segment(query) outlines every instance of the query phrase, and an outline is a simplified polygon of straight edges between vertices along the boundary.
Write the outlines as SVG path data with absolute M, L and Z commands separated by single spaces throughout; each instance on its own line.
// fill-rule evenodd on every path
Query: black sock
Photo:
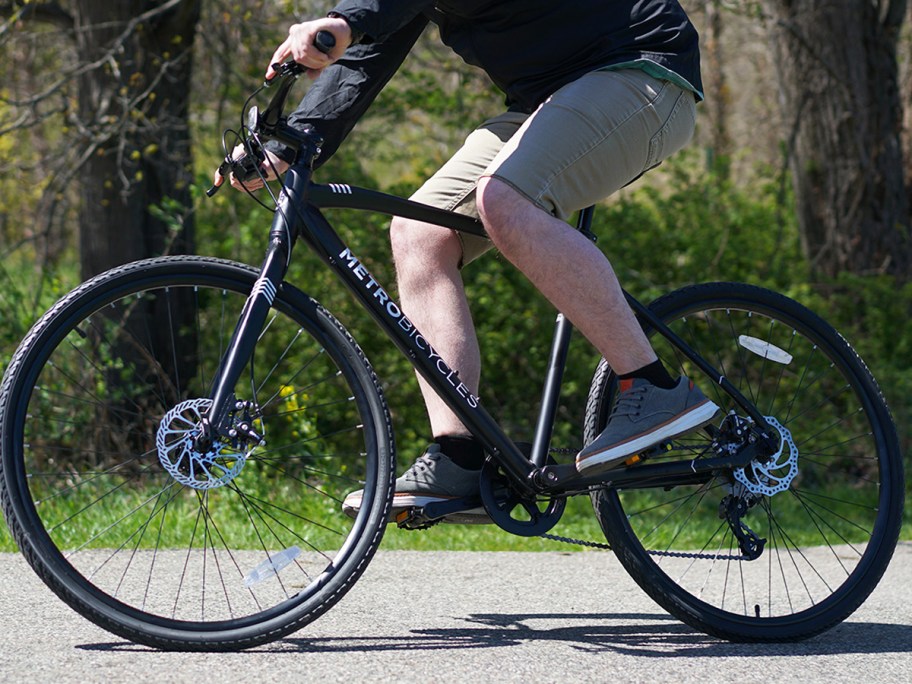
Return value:
M 440 445 L 442 452 L 447 456 L 459 467 L 470 470 L 478 470 L 483 467 L 485 460 L 485 451 L 483 445 L 475 438 L 471 436 L 448 436 L 435 437 L 435 442 Z
M 673 389 L 677 384 L 678 380 L 672 378 L 660 360 L 656 360 L 655 362 L 636 370 L 626 374 L 620 375 L 619 379 L 624 380 L 636 378 L 643 379 L 660 388 L 665 389 Z

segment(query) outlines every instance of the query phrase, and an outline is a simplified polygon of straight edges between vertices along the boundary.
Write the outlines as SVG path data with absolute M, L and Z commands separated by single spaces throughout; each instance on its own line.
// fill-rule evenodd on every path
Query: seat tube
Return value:
M 569 343 L 572 331 L 572 325 L 563 314 L 558 314 L 551 349 L 546 377 L 530 460 L 538 467 L 542 467 L 547 464 L 547 459 L 550 446 L 564 372 L 569 349 Z

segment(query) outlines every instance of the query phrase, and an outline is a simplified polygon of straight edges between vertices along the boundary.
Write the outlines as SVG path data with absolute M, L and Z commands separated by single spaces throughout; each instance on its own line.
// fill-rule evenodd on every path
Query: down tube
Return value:
M 499 451 L 498 462 L 528 488 L 528 478 L 536 468 L 517 448 L 480 404 L 480 400 L 460 381 L 457 370 L 451 369 L 404 314 L 400 307 L 360 261 L 342 241 L 319 210 L 310 204 L 303 211 L 303 227 L 302 236 L 339 276 L 347 287 L 444 401 L 459 417 L 466 427 L 494 453 Z

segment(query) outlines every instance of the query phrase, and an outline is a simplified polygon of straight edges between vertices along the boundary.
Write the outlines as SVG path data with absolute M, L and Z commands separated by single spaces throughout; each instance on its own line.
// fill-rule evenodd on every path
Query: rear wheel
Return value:
M 280 637 L 308 623 L 333 605 L 362 573 L 381 540 L 392 496 L 394 457 L 389 416 L 376 379 L 363 354 L 339 323 L 308 297 L 286 285 L 277 294 L 253 356 L 234 391 L 232 424 L 266 441 L 220 439 L 203 454 L 193 442 L 223 353 L 258 273 L 248 267 L 212 259 L 179 256 L 136 263 L 102 274 L 68 295 L 37 323 L 13 358 L 0 392 L 3 509 L 19 547 L 43 580 L 73 608 L 102 627 L 132 640 L 162 648 L 221 650 L 245 648 Z M 342 499 L 354 489 L 364 489 L 364 503 L 355 520 L 342 514 Z
M 718 283 L 685 288 L 657 300 L 650 308 L 682 339 L 730 380 L 771 421 L 782 449 L 772 463 L 756 463 L 738 471 L 719 472 L 696 483 L 669 487 L 641 486 L 593 493 L 593 503 L 605 534 L 623 565 L 650 596 L 679 619 L 705 632 L 731 640 L 762 641 L 802 639 L 820 632 L 848 617 L 874 589 L 890 561 L 902 522 L 903 474 L 898 441 L 889 411 L 872 376 L 849 344 L 824 321 L 794 301 L 772 292 L 740 284 Z M 735 443 L 735 431 L 746 426 L 742 411 L 659 334 L 650 338 L 668 368 L 693 378 L 723 411 L 714 426 L 667 444 L 669 451 L 649 455 L 653 463 L 663 458 L 680 460 L 716 456 L 710 442 Z M 615 376 L 603 360 L 592 381 L 585 425 L 587 444 L 602 430 L 618 390 Z

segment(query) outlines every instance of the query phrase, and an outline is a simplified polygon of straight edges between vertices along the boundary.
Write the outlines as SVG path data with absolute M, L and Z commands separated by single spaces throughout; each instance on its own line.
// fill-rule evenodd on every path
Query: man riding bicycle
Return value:
M 506 110 L 476 127 L 456 154 L 411 197 L 415 201 L 476 216 L 482 221 L 490 241 L 401 217 L 391 221 L 391 239 L 402 309 L 474 395 L 480 388 L 480 352 L 462 280 L 462 268 L 494 245 L 589 339 L 620 377 L 620 396 L 604 431 L 576 456 L 577 469 L 588 474 L 619 466 L 636 453 L 707 423 L 719 409 L 686 378 L 672 378 L 656 355 L 630 309 L 609 261 L 591 241 L 564 221 L 569 215 L 610 195 L 687 144 L 694 131 L 696 102 L 702 97 L 697 34 L 677 0 L 578 0 L 570 3 L 553 0 L 342 0 L 326 18 L 295 24 L 271 58 L 270 66 L 292 58 L 318 78 L 288 122 L 294 126 L 314 123 L 325 140 L 321 162 L 331 156 L 405 58 L 429 22 L 437 25 L 442 40 L 468 63 L 482 68 L 506 95 Z M 485 448 L 419 377 L 434 442 L 396 482 L 393 514 L 412 506 L 477 495 Z M 273 144 L 262 167 L 270 178 L 285 171 L 292 160 L 288 149 Z M 336 46 L 327 54 L 316 48 L 315 37 L 322 30 L 334 35 Z M 350 512 L 360 508 L 361 492 L 347 496 L 344 506 Z M 247 181 L 247 189 L 258 189 L 262 181 Z

